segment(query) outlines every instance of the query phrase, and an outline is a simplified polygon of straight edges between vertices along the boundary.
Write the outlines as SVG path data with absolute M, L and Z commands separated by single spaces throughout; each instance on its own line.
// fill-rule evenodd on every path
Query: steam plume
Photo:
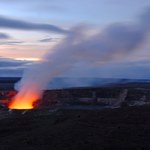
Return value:
M 38 99 L 42 96 L 42 91 L 53 78 L 61 74 L 70 69 L 78 62 L 83 61 L 87 61 L 93 63 L 106 63 L 118 59 L 120 59 L 131 52 L 140 48 L 146 39 L 148 33 L 150 29 L 149 25 L 150 23 L 150 8 L 140 16 L 136 22 L 131 24 L 127 24 L 119 23 L 113 24 L 100 31 L 96 34 L 91 36 L 87 36 L 88 29 L 84 30 L 84 27 L 76 27 L 72 28 L 70 32 L 64 40 L 44 56 L 41 62 L 32 66 L 27 70 L 25 72 L 20 82 L 20 91 L 13 102 L 18 101 L 22 101 L 22 98 L 25 97 L 24 101 L 28 101 L 28 99 L 34 95 L 33 102 Z

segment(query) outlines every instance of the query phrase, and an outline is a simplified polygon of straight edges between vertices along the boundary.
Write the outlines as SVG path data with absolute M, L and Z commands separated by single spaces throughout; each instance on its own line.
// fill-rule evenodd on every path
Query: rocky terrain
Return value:
M 150 106 L 139 106 L 137 107 L 131 107 L 114 109 L 92 110 L 75 110 L 55 109 L 50 111 L 49 109 L 28 111 L 23 116 L 20 112 L 16 111 L 10 113 L 9 114 L 7 110 L 3 110 L 3 113 L 1 112 L 0 116 L 5 114 L 6 117 L 0 117 L 0 149 L 3 150 L 51 150 L 86 150 L 115 149 L 135 149 L 139 150 L 146 149 L 150 149 Z
M 118 84 L 100 87 L 87 87 L 73 88 L 49 90 L 45 91 L 42 99 L 38 101 L 37 106 L 41 106 L 34 110 L 26 111 L 19 111 L 15 110 L 9 111 L 7 108 L 7 104 L 11 98 L 17 93 L 14 89 L 14 84 L 19 79 L 15 79 L 6 78 L 4 81 L 1 77 L 0 84 L 0 150 L 102 150 L 112 149 L 119 150 L 124 150 L 128 149 L 143 150 L 150 149 L 150 83 L 130 83 Z

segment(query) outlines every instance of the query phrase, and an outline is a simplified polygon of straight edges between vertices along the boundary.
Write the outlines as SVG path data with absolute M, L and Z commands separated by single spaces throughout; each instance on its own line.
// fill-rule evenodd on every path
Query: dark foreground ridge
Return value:
M 7 116 L 0 119 L 0 149 L 3 150 L 88 150 L 111 149 L 135 149 L 139 150 L 146 149 L 150 149 L 150 106 L 139 106 L 137 107 L 133 107 L 113 109 L 95 110 L 68 110 L 60 109 L 51 113 L 47 110 L 37 110 L 37 112 L 32 111 L 28 112 L 23 115 L 15 112 Z

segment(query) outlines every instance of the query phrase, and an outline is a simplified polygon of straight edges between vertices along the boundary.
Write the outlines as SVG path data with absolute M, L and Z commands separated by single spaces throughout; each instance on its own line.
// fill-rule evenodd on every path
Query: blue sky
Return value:
M 25 20 L 29 21 L 31 18 L 33 22 L 34 21 L 39 22 L 44 21 L 48 23 L 59 23 L 66 24 L 66 22 L 70 24 L 83 22 L 84 23 L 97 24 L 101 24 L 108 23 L 116 21 L 124 21 L 133 19 L 134 17 L 139 11 L 150 4 L 149 0 L 142 0 L 144 1 L 138 0 L 91 0 L 81 0 L 83 1 L 78 0 L 74 1 L 70 0 L 31 0 L 33 1 L 28 0 L 24 1 L 16 0 L 2 0 L 0 1 L 1 15 Z
M 28 0 L 24 1 L 18 0 L 1 0 L 0 3 L 0 76 L 21 76 L 24 69 L 28 67 L 31 63 L 30 61 L 37 60 L 41 59 L 42 56 L 49 51 L 50 51 L 65 38 L 72 27 L 80 25 L 88 26 L 90 28 L 89 32 L 95 33 L 100 31 L 115 23 L 133 24 L 138 21 L 138 16 L 147 9 L 150 5 L 150 0 L 81 0 L 75 0 L 77 1 L 69 0 Z M 145 78 L 149 78 L 149 63 L 148 63 L 150 55 L 149 50 L 150 48 L 148 42 L 150 38 L 148 37 L 142 45 L 142 46 L 128 55 L 126 55 L 116 62 L 112 62 L 101 64 L 98 66 L 93 65 L 89 66 L 90 61 L 83 64 L 75 64 L 73 68 L 62 75 L 63 76 L 93 76 L 104 77 Z

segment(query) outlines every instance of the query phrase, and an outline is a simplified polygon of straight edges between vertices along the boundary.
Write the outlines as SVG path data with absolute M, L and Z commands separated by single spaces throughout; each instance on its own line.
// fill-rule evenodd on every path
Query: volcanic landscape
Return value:
M 104 86 L 69 88 L 45 90 L 42 99 L 36 102 L 33 109 L 27 110 L 22 110 L 8 109 L 8 105 L 11 98 L 17 94 L 14 88 L 14 85 L 20 78 L 0 78 L 0 136 L 0 149 L 5 150 L 28 150 L 41 150 L 45 149 L 60 150 L 83 150 L 116 149 L 135 149 L 139 150 L 146 149 L 150 149 L 150 91 L 150 84 L 147 82 L 121 82 L 114 84 L 109 84 Z

